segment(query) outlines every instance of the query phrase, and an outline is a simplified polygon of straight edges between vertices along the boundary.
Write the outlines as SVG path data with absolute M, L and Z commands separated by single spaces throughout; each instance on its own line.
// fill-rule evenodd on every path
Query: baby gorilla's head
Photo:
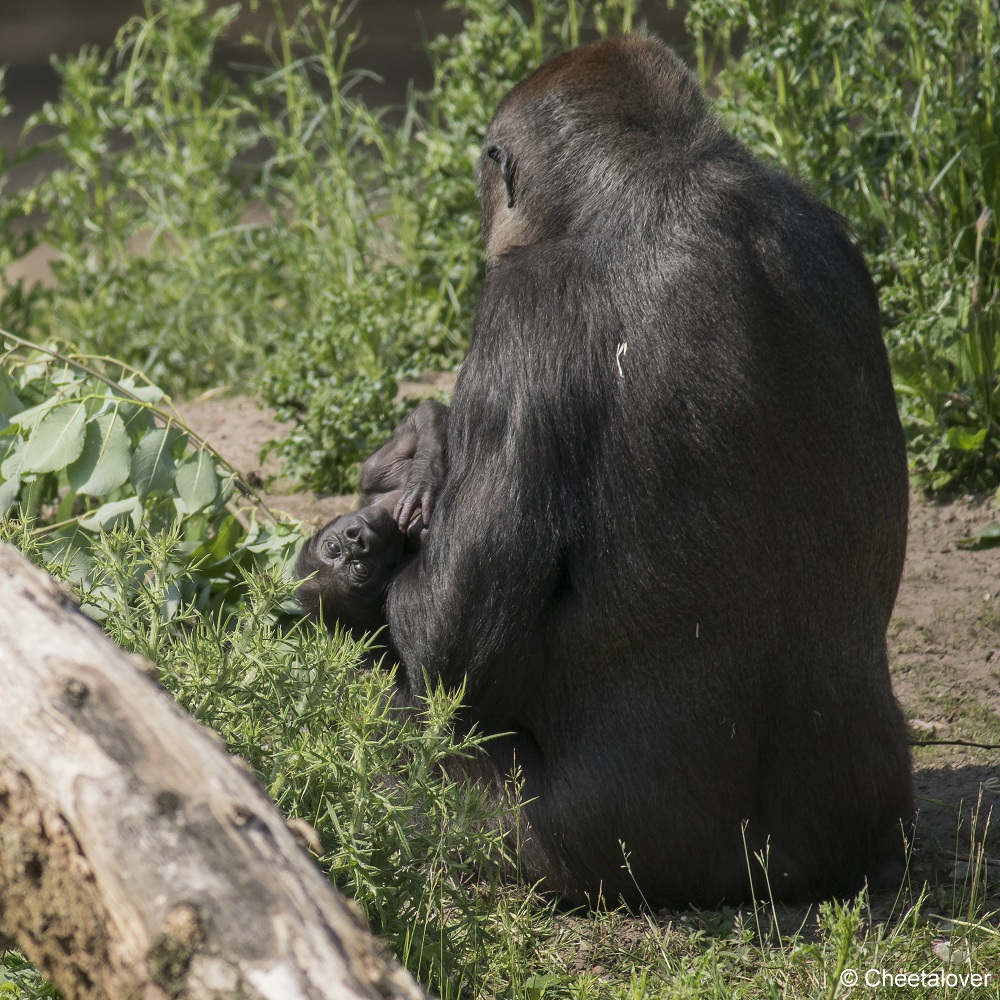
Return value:
M 391 513 L 384 506 L 376 504 L 334 519 L 311 537 L 300 553 L 295 572 L 296 578 L 303 579 L 296 596 L 305 613 L 322 619 L 329 627 L 337 620 L 351 629 L 372 630 L 384 624 L 384 602 L 386 586 L 400 558 L 404 537 Z

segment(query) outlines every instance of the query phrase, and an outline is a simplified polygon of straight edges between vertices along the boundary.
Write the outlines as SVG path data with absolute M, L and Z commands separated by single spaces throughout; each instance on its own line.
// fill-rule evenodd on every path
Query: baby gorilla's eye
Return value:
M 364 580 L 368 578 L 370 574 L 370 570 L 366 564 L 360 561 L 355 561 L 352 565 L 352 570 L 356 577 L 361 580 Z
M 339 542 L 335 539 L 329 539 L 324 542 L 323 547 L 324 553 L 327 557 L 334 558 L 338 557 L 340 555 L 341 551 Z

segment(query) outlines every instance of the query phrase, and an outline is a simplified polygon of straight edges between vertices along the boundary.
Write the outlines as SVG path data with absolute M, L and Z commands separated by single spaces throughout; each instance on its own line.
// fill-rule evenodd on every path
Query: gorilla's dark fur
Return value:
M 766 894 L 795 900 L 847 893 L 900 870 L 912 801 L 905 725 L 891 689 L 884 639 L 903 564 L 908 503 L 906 462 L 872 281 L 840 218 L 786 177 L 760 164 L 711 114 L 696 80 L 673 53 L 649 38 L 625 36 L 557 57 L 511 90 L 488 128 L 479 169 L 487 270 L 472 337 L 448 418 L 448 468 L 422 548 L 390 580 L 385 612 L 411 695 L 433 682 L 466 686 L 464 723 L 507 736 L 492 742 L 488 764 L 498 785 L 516 764 L 524 779 L 524 876 L 572 902 L 594 897 L 704 906 Z M 756 855 L 767 855 L 768 888 Z

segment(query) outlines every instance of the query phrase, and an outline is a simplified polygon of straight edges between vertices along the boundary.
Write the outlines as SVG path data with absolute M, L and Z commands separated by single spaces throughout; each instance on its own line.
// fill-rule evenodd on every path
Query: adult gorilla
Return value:
M 674 54 L 650 38 L 625 36 L 559 56 L 516 86 L 502 103 L 487 133 L 479 172 L 488 266 L 470 349 L 456 386 L 448 424 L 448 471 L 421 551 L 390 583 L 386 615 L 412 692 L 421 693 L 426 681 L 466 686 L 466 723 L 507 736 L 491 744 L 489 765 L 497 782 L 517 764 L 525 783 L 523 873 L 573 903 L 597 896 L 679 904 L 714 904 L 766 893 L 761 855 L 774 897 L 798 899 L 853 892 L 864 882 L 902 869 L 904 824 L 912 809 L 907 741 L 887 669 L 885 634 L 901 573 L 907 519 L 907 469 L 873 284 L 840 219 L 784 176 L 761 165 L 709 112 L 697 82 Z

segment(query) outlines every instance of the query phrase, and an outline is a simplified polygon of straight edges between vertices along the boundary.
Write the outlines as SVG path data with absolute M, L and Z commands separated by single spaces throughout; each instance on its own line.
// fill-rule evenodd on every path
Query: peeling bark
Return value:
M 70 1000 L 166 1000 L 170 998 L 308 1000 L 315 998 L 422 998 L 422 992 L 376 941 L 312 863 L 247 770 L 224 750 L 219 738 L 190 719 L 155 682 L 151 665 L 122 651 L 76 609 L 72 596 L 8 545 L 0 545 L 0 937 L 13 940 Z

